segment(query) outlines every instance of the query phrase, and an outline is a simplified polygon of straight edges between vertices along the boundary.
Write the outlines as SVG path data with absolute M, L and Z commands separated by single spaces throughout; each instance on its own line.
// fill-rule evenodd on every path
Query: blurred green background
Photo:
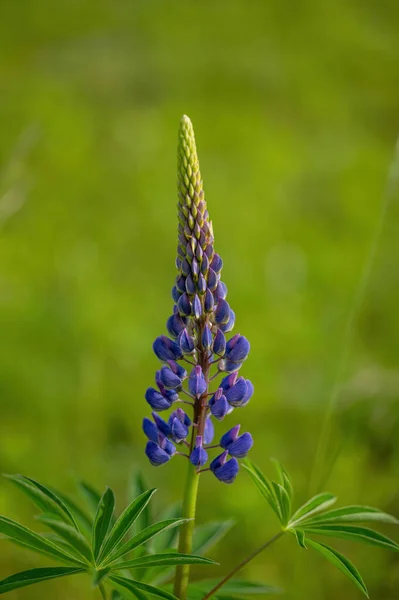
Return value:
M 129 478 L 141 466 L 150 485 L 159 487 L 158 506 L 179 499 L 182 489 L 181 463 L 176 459 L 162 469 L 152 469 L 143 457 L 142 417 L 149 412 L 142 394 L 152 383 L 157 362 L 150 347 L 154 338 L 163 332 L 170 311 L 176 241 L 175 148 L 179 118 L 186 112 L 194 122 L 206 192 L 231 303 L 237 315 L 237 330 L 251 339 L 252 351 L 244 372 L 255 383 L 256 393 L 249 407 L 240 414 L 242 426 L 255 436 L 252 458 L 271 476 L 270 456 L 277 456 L 293 475 L 298 502 L 306 499 L 322 421 L 334 387 L 338 390 L 327 448 L 334 465 L 325 486 L 346 503 L 366 503 L 399 514 L 399 346 L 398 191 L 384 196 L 399 128 L 399 7 L 396 0 L 356 0 L 282 2 L 246 0 L 183 2 L 144 0 L 2 0 L 0 4 L 0 472 L 21 472 L 71 493 L 78 476 L 98 487 L 113 486 L 123 507 Z M 213 554 L 224 571 L 278 529 L 274 517 L 243 472 L 233 487 L 222 486 L 211 476 L 202 478 L 198 520 L 233 517 L 238 525 Z M 282 540 L 250 566 L 245 574 L 284 587 L 288 600 L 361 598 L 350 582 L 317 555 L 299 550 L 291 538 Z M 398 558 L 385 551 L 343 542 L 335 545 L 348 554 L 364 575 L 373 599 L 392 600 L 399 594 Z M 87 579 L 77 577 L 11 593 L 9 599 L 50 598 L 81 600 L 96 597 Z M 0 512 L 32 525 L 32 509 L 4 479 L 0 484 Z M 47 562 L 2 541 L 0 553 L 0 576 Z M 385 201 L 386 217 L 368 279 L 362 276 Z

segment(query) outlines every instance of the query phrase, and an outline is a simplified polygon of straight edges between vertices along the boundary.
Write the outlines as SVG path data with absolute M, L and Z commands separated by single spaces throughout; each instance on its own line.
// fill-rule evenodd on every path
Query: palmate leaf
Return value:
M 164 532 L 178 527 L 190 519 L 168 519 L 154 524 L 141 531 L 121 546 L 117 546 L 116 548 L 108 557 L 104 562 L 105 565 L 111 564 L 116 560 L 131 552 L 151 539 Z
M 107 488 L 100 500 L 94 521 L 93 528 L 92 545 L 94 558 L 97 560 L 111 523 L 115 505 L 115 498 L 113 492 L 110 488 Z
M 293 495 L 293 487 L 291 479 L 289 475 L 282 464 L 276 459 L 272 457 L 272 461 L 274 464 L 280 479 L 280 483 L 286 491 L 289 497 L 290 501 L 292 501 Z
M 106 539 L 100 554 L 99 558 L 103 560 L 108 557 L 116 547 L 118 543 L 122 540 L 135 521 L 146 507 L 156 490 L 152 489 L 146 491 L 137 498 L 134 499 L 117 520 Z
M 399 545 L 391 539 L 384 535 L 371 529 L 363 527 L 346 525 L 321 525 L 316 528 L 307 526 L 304 528 L 307 533 L 323 535 L 360 542 L 362 542 L 392 550 L 399 551 Z
M 49 567 L 45 568 L 39 568 L 27 570 L 13 575 L 1 581 L 0 582 L 0 594 L 3 594 L 7 592 L 34 584 L 61 577 L 76 574 L 82 573 L 86 570 L 82 568 L 76 567 Z
M 263 474 L 252 462 L 247 459 L 241 465 L 246 469 L 252 480 L 261 493 L 265 498 L 271 508 L 281 523 L 283 520 L 282 512 L 279 501 L 276 495 L 271 481 L 266 477 Z
M 336 550 L 326 545 L 307 538 L 307 544 L 316 550 L 324 556 L 342 572 L 368 597 L 368 592 L 365 584 L 360 574 L 354 565 L 343 555 Z
M 59 516 L 65 521 L 73 525 L 78 531 L 78 527 L 72 514 L 62 499 L 57 496 L 53 491 L 36 481 L 30 478 L 20 475 L 4 475 L 18 487 L 44 512 L 54 513 Z
M 307 549 L 306 544 L 305 532 L 301 529 L 296 529 L 296 528 L 291 530 L 295 536 L 298 544 L 301 547 L 305 549 Z
M 40 522 L 44 523 L 62 538 L 69 545 L 78 552 L 79 556 L 90 563 L 93 558 L 92 551 L 86 538 L 82 534 L 72 527 L 61 521 L 52 519 L 46 516 L 40 516 L 39 518 Z
M 209 565 L 214 564 L 212 565 L 219 564 L 208 558 L 196 555 L 191 555 L 174 552 L 172 553 L 164 553 L 145 556 L 116 564 L 112 566 L 112 571 L 121 570 L 128 570 L 138 568 L 143 568 L 161 566 L 174 566 L 188 564 Z
M 138 593 L 142 592 L 146 594 L 160 598 L 164 600 L 178 600 L 175 595 L 169 592 L 156 587 L 146 583 L 131 579 L 119 576 L 112 575 L 109 579 L 110 582 L 122 590 L 122 592 L 127 591 L 131 592 L 135 597 L 138 597 Z
M 399 520 L 387 513 L 383 512 L 376 508 L 359 505 L 352 505 L 327 511 L 322 514 L 306 519 L 306 524 L 317 524 L 317 526 L 322 523 L 330 524 L 335 523 L 358 523 L 377 522 L 389 524 L 399 524 Z
M 337 498 L 333 494 L 329 493 L 321 493 L 311 498 L 302 506 L 295 512 L 291 518 L 289 525 L 293 527 L 298 523 L 303 521 L 312 515 L 316 514 L 323 511 L 330 506 L 336 502 Z
M 16 522 L 0 515 L 0 533 L 5 535 L 10 539 L 21 545 L 39 553 L 48 555 L 57 560 L 61 560 L 63 562 L 71 563 L 78 566 L 85 566 L 83 563 L 65 550 L 49 540 Z

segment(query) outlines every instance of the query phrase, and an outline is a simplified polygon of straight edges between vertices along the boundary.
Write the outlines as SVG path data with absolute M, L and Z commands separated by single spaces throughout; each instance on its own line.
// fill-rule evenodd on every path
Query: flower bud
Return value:
M 184 276 L 179 276 L 176 280 L 176 284 L 175 284 L 177 289 L 180 294 L 184 293 L 186 290 L 186 280 Z
M 178 363 L 176 361 L 168 360 L 168 364 L 170 368 L 179 378 L 183 380 L 187 377 L 187 372 L 183 366 L 182 366 Z
M 204 277 L 201 272 L 199 275 L 197 284 L 198 290 L 201 295 L 205 293 L 207 288 L 207 285 L 205 277 Z
M 218 284 L 215 291 L 213 292 L 215 301 L 216 303 L 221 299 L 225 299 L 227 296 L 227 287 L 223 282 L 219 280 Z
M 195 447 L 190 455 L 190 460 L 193 465 L 198 466 L 202 466 L 206 463 L 208 459 L 208 455 L 206 451 L 202 445 L 202 436 L 196 436 L 196 442 Z
M 215 320 L 218 325 L 222 325 L 225 324 L 229 321 L 230 315 L 230 309 L 229 305 L 227 301 L 223 299 L 219 299 L 215 312 Z
M 177 303 L 181 295 L 179 291 L 177 289 L 175 285 L 172 289 L 172 297 L 175 303 Z
M 179 335 L 177 340 L 183 354 L 190 354 L 194 351 L 195 347 L 195 341 L 193 337 L 189 335 L 187 328 L 184 328 Z
M 188 382 L 188 386 L 190 393 L 198 398 L 200 396 L 207 390 L 207 384 L 203 374 L 201 366 L 197 365 L 191 372 L 189 376 Z
M 213 349 L 214 354 L 218 356 L 223 356 L 225 352 L 226 346 L 226 341 L 225 337 L 223 333 L 220 329 L 218 329 L 214 340 Z
M 194 298 L 193 305 L 194 315 L 197 320 L 201 317 L 202 313 L 202 305 L 198 295 L 196 294 Z
M 207 287 L 205 294 L 204 304 L 205 312 L 209 313 L 213 311 L 214 305 L 214 298 L 212 292 Z
M 220 328 L 224 333 L 227 333 L 234 329 L 235 321 L 235 315 L 234 311 L 230 308 L 230 314 L 229 319 L 227 323 L 221 325 Z
M 208 275 L 208 288 L 213 292 L 216 290 L 218 282 L 218 277 L 214 270 L 211 268 L 209 268 Z
M 225 396 L 222 394 L 217 399 L 215 394 L 209 403 L 211 412 L 214 417 L 219 420 L 223 420 L 228 412 L 229 406 Z
M 148 441 L 145 449 L 145 453 L 153 466 L 159 466 L 169 461 L 172 456 L 164 450 L 153 440 Z
M 249 451 L 253 445 L 253 439 L 250 433 L 245 433 L 241 435 L 236 439 L 232 442 L 225 445 L 222 442 L 224 436 L 222 437 L 221 442 L 221 446 L 226 449 L 231 456 L 238 458 L 242 458 L 246 457 Z
M 177 303 L 177 307 L 180 315 L 183 316 L 190 316 L 193 314 L 193 310 L 192 305 L 188 296 L 187 293 L 183 293 L 180 297 Z
M 202 337 L 202 345 L 204 349 L 209 350 L 212 346 L 213 338 L 211 330 L 209 326 L 210 325 L 206 325 L 203 332 Z
M 185 284 L 185 290 L 187 293 L 188 294 L 192 296 L 196 293 L 196 286 L 194 282 L 193 278 L 191 274 L 189 274 L 186 279 Z
M 223 262 L 220 256 L 216 253 L 215 253 L 211 262 L 211 267 L 216 273 L 220 273 L 220 270 L 221 272 L 223 266 Z
M 211 418 L 208 416 L 206 419 L 204 431 L 204 444 L 208 445 L 211 444 L 214 438 L 214 434 L 215 432 L 213 423 Z

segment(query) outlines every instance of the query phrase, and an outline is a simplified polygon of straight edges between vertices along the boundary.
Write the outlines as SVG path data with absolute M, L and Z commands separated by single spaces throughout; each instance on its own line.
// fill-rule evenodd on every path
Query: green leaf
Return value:
M 301 529 L 292 529 L 292 531 L 294 534 L 296 538 L 297 542 L 299 546 L 305 549 L 307 549 L 305 542 L 305 532 Z
M 108 532 L 111 522 L 115 505 L 115 498 L 113 492 L 110 488 L 107 488 L 100 500 L 97 510 L 93 526 L 93 534 L 92 545 L 94 557 L 96 561 L 99 556 L 101 548 Z
M 399 551 L 399 545 L 391 539 L 380 533 L 364 527 L 345 525 L 321 525 L 319 526 L 310 527 L 306 526 L 305 529 L 309 533 L 324 535 L 343 539 L 347 539 L 355 541 L 362 542 L 396 551 Z
M 101 499 L 101 494 L 97 492 L 94 488 L 87 483 L 83 481 L 78 481 L 77 484 L 80 492 L 82 496 L 86 501 L 94 520 L 95 514 L 96 516 L 97 509 Z
M 48 555 L 58 560 L 71 563 L 77 565 L 82 566 L 82 561 L 80 561 L 66 551 L 49 540 L 14 521 L 0 515 L 0 533 L 2 533 L 12 540 L 34 551 Z
M 226 599 L 226 597 L 233 598 L 252 595 L 280 594 L 282 590 L 276 587 L 267 585 L 261 583 L 243 580 L 233 580 L 225 583 L 221 589 L 213 596 L 216 598 Z M 210 579 L 208 580 L 202 580 L 198 582 L 195 582 L 190 585 L 190 590 L 195 589 L 202 593 L 201 599 L 204 593 L 206 593 L 213 589 L 220 581 L 219 579 Z
M 0 595 L 13 590 L 49 580 L 61 577 L 80 573 L 84 572 L 85 569 L 73 567 L 48 567 L 46 568 L 39 568 L 27 570 L 13 575 L 1 581 L 0 582 Z
M 379 509 L 371 507 L 359 505 L 352 505 L 327 511 L 321 515 L 317 515 L 309 520 L 309 523 L 328 523 L 333 522 L 337 523 L 376 522 L 392 524 L 399 524 L 399 520 L 393 516 L 379 510 Z
M 120 587 L 124 590 L 129 590 L 134 596 L 139 592 L 144 592 L 162 599 L 167 600 L 179 600 L 173 594 L 161 589 L 145 583 L 119 576 L 111 576 L 109 579 L 112 583 Z
M 291 502 L 293 495 L 293 487 L 291 479 L 289 475 L 281 463 L 276 459 L 272 457 L 272 462 L 273 462 L 278 473 L 281 485 L 283 486 L 287 493 Z
M 90 538 L 92 534 L 93 519 L 78 505 L 68 496 L 53 488 L 53 490 L 64 503 L 67 507 L 74 517 L 79 526 L 80 530 L 84 532 Z
M 288 522 L 290 517 L 291 507 L 291 502 L 287 492 L 283 486 L 274 482 L 271 483 L 273 487 L 275 495 L 277 498 L 280 509 L 281 515 L 281 522 L 284 527 L 286 526 Z
M 73 516 L 68 508 L 62 500 L 51 490 L 33 479 L 19 475 L 6 475 L 6 477 L 21 489 L 43 512 L 48 512 L 55 513 L 65 520 L 70 523 L 78 530 L 77 524 Z
M 235 523 L 231 520 L 218 522 L 212 522 L 196 527 L 194 532 L 192 552 L 200 554 L 207 551 L 214 546 L 225 536 Z
M 176 547 L 178 538 L 178 529 L 176 528 L 166 529 L 166 532 L 156 537 L 152 543 L 146 545 L 147 550 L 152 547 L 155 552 L 159 552 Z M 174 503 L 161 512 L 158 520 L 163 521 L 171 519 L 177 519 L 181 517 L 181 503 Z
M 302 506 L 295 512 L 290 521 L 289 525 L 293 526 L 307 518 L 311 515 L 318 513 L 324 510 L 336 502 L 336 498 L 333 494 L 329 493 L 322 493 L 315 496 L 310 499 Z
M 145 492 L 135 499 L 132 502 L 125 510 L 118 519 L 112 529 L 106 540 L 103 548 L 99 557 L 103 560 L 109 556 L 117 545 L 124 537 L 135 521 L 146 507 L 156 490 L 152 489 Z
M 52 519 L 46 516 L 40 516 L 39 520 L 50 528 L 78 552 L 80 558 L 85 558 L 90 564 L 93 560 L 92 551 L 89 544 L 84 536 L 74 528 L 64 522 Z
M 149 489 L 144 479 L 142 472 L 137 472 L 134 477 L 130 484 L 130 488 L 129 503 L 136 498 L 142 495 Z M 135 523 L 133 528 L 133 532 L 135 533 L 150 526 L 154 520 L 151 513 L 151 505 L 149 502 L 142 511 L 138 517 Z M 180 512 L 179 514 L 175 516 L 180 516 Z
M 117 570 L 152 567 L 159 566 L 172 566 L 190 564 L 214 565 L 219 563 L 205 557 L 195 555 L 185 554 L 175 552 L 173 553 L 164 553 L 145 556 L 120 563 L 112 566 L 112 571 Z
M 312 547 L 324 556 L 351 580 L 368 598 L 368 592 L 364 582 L 360 574 L 354 565 L 343 555 L 334 549 L 324 544 L 315 541 L 308 538 L 307 541 L 308 546 Z
M 110 572 L 110 568 L 103 568 L 98 570 L 97 569 L 94 573 L 93 578 L 93 586 L 98 587 L 107 576 Z
M 272 510 L 274 511 L 280 522 L 282 522 L 282 517 L 281 508 L 275 494 L 272 484 L 252 462 L 247 459 L 242 462 L 242 466 L 246 469 L 250 476 L 253 481 L 258 488 L 261 493 L 265 498 Z
M 178 527 L 190 519 L 169 519 L 154 524 L 141 531 L 121 546 L 116 548 L 114 552 L 113 551 L 103 563 L 107 565 L 114 561 L 131 552 L 135 549 L 166 530 Z

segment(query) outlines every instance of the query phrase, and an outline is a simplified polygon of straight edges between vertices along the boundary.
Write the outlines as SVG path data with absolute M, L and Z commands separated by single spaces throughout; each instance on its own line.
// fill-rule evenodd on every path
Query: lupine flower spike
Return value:
M 154 352 L 162 364 L 155 377 L 156 387 L 147 388 L 145 397 L 153 411 L 152 420 L 144 418 L 143 430 L 148 438 L 146 453 L 151 463 L 156 466 L 166 463 L 175 455 L 185 454 L 176 450 L 176 445 L 188 446 L 187 456 L 197 472 L 208 470 L 224 483 L 233 483 L 239 468 L 237 459 L 245 458 L 253 443 L 250 433 L 239 435 L 240 425 L 233 427 L 212 448 L 219 448 L 221 452 L 207 467 L 209 445 L 213 442 L 214 432 L 212 418 L 221 421 L 236 409 L 246 405 L 254 392 L 250 380 L 238 376 L 238 372 L 249 354 L 250 344 L 244 336 L 237 334 L 226 340 L 226 335 L 234 328 L 235 316 L 227 301 L 227 288 L 221 279 L 223 261 L 215 251 L 213 229 L 205 201 L 193 129 L 190 119 L 184 115 L 180 124 L 178 144 L 178 238 L 176 263 L 177 275 L 172 292 L 173 312 L 165 324 L 170 337 L 162 335 L 156 339 L 153 345 Z M 173 409 L 167 420 L 161 419 L 157 412 Z M 184 404 L 192 405 L 193 415 L 189 417 L 183 409 Z M 219 384 L 215 383 L 217 376 L 224 375 Z

